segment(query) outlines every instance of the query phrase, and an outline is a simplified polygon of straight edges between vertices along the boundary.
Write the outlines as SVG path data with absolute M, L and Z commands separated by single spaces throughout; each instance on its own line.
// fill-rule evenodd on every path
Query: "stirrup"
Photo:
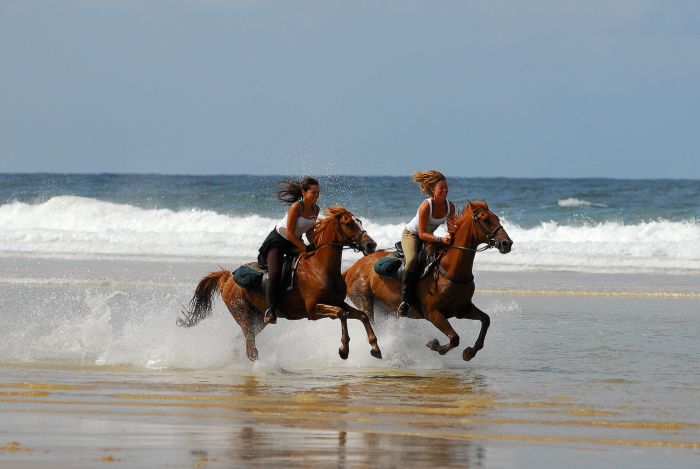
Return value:
M 277 317 L 273 309 L 274 308 L 269 308 L 265 311 L 264 316 L 264 323 L 267 324 L 275 324 L 277 320 Z
M 410 304 L 406 301 L 402 301 L 399 305 L 397 309 L 397 315 L 401 317 L 406 317 L 408 316 L 408 312 L 410 308 Z

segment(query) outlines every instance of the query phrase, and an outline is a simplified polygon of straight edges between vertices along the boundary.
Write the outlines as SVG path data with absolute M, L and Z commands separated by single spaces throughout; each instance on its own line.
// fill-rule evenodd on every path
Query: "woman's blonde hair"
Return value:
M 439 171 L 432 169 L 431 170 L 421 171 L 417 171 L 412 174 L 412 179 L 420 185 L 420 189 L 423 193 L 428 195 L 432 195 L 432 191 L 436 184 L 441 181 L 447 178 Z

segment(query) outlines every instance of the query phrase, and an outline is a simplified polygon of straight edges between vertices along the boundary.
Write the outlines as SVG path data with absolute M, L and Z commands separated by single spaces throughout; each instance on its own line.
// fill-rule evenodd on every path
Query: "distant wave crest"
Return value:
M 606 207 L 606 205 L 589 202 L 590 201 L 574 198 L 567 198 L 563 199 L 558 199 L 558 206 L 563 207 L 587 207 L 591 206 L 600 207 Z
M 16 202 L 0 205 L 0 251 L 14 255 L 42 255 L 56 257 L 136 256 L 141 259 L 150 257 L 255 258 L 259 245 L 278 220 L 254 215 L 227 215 L 208 210 L 192 209 L 185 210 L 149 209 L 74 196 L 59 196 L 38 204 Z M 696 220 L 676 221 L 661 220 L 632 224 L 609 222 L 573 226 L 549 222 L 530 228 L 522 228 L 503 219 L 502 223 L 514 241 L 513 252 L 502 256 L 494 249 L 478 255 L 475 268 L 486 270 L 548 270 L 654 272 L 700 272 L 700 226 Z M 364 227 L 382 248 L 390 248 L 399 238 L 404 224 L 383 223 L 365 219 Z M 347 258 L 360 256 L 348 251 Z

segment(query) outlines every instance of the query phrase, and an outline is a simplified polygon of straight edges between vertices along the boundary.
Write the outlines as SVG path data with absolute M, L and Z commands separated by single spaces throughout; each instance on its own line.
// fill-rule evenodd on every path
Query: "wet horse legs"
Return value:
M 474 305 L 472 303 L 470 310 L 463 314 L 458 314 L 456 317 L 460 319 L 469 319 L 481 321 L 481 329 L 478 337 L 473 347 L 467 347 L 463 352 L 463 359 L 467 361 L 471 360 L 476 355 L 479 350 L 483 349 L 486 334 L 490 325 L 490 317 Z
M 371 355 L 376 358 L 382 358 L 382 354 L 377 342 L 376 336 L 368 318 L 367 314 L 345 303 L 344 302 L 343 307 L 324 304 L 316 304 L 313 308 L 313 316 L 309 319 L 319 319 L 324 318 L 341 319 L 342 336 L 341 339 L 341 348 L 339 351 L 341 358 L 345 359 L 349 350 L 349 336 L 347 332 L 347 328 L 346 321 L 348 318 L 362 321 L 367 333 L 369 343 L 371 347 Z M 345 356 L 342 355 L 345 350 Z
M 450 342 L 441 346 L 437 338 L 427 343 L 426 346 L 432 350 L 437 352 L 441 355 L 443 355 L 453 348 L 459 346 L 460 340 L 459 336 L 450 324 L 442 312 L 435 310 L 428 312 L 426 318 L 448 338 Z
M 339 349 L 339 356 L 344 360 L 348 358 L 349 352 L 349 345 L 350 339 L 347 327 L 347 318 L 340 316 L 341 325 L 341 346 Z
M 247 305 L 239 303 L 228 307 L 230 313 L 241 328 L 246 341 L 246 355 L 250 361 L 254 361 L 258 359 L 258 351 L 255 344 L 255 336 L 260 333 L 265 326 L 262 320 L 262 316 L 256 312 L 255 308 L 251 305 Z

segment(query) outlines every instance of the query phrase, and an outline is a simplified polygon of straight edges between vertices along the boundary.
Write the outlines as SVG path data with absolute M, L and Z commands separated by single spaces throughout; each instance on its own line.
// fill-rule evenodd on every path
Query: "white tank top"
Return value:
M 448 199 L 446 199 L 447 207 L 447 211 L 445 217 L 438 219 L 432 218 L 433 206 L 433 199 L 428 197 L 429 207 L 429 216 L 426 231 L 431 234 L 435 232 L 438 227 L 446 222 L 447 217 L 450 213 L 451 209 L 450 203 Z M 419 231 L 418 226 L 419 215 L 417 210 L 416 214 L 412 220 L 406 225 L 406 229 L 410 232 L 417 235 Z
M 297 237 L 301 238 L 300 237 L 315 225 L 317 218 L 318 214 L 308 218 L 301 215 L 297 219 L 296 225 L 294 230 Z M 286 239 L 288 239 L 287 233 L 288 211 L 281 221 L 276 225 L 275 229 L 280 235 Z M 297 210 L 301 211 L 301 207 L 297 206 Z

